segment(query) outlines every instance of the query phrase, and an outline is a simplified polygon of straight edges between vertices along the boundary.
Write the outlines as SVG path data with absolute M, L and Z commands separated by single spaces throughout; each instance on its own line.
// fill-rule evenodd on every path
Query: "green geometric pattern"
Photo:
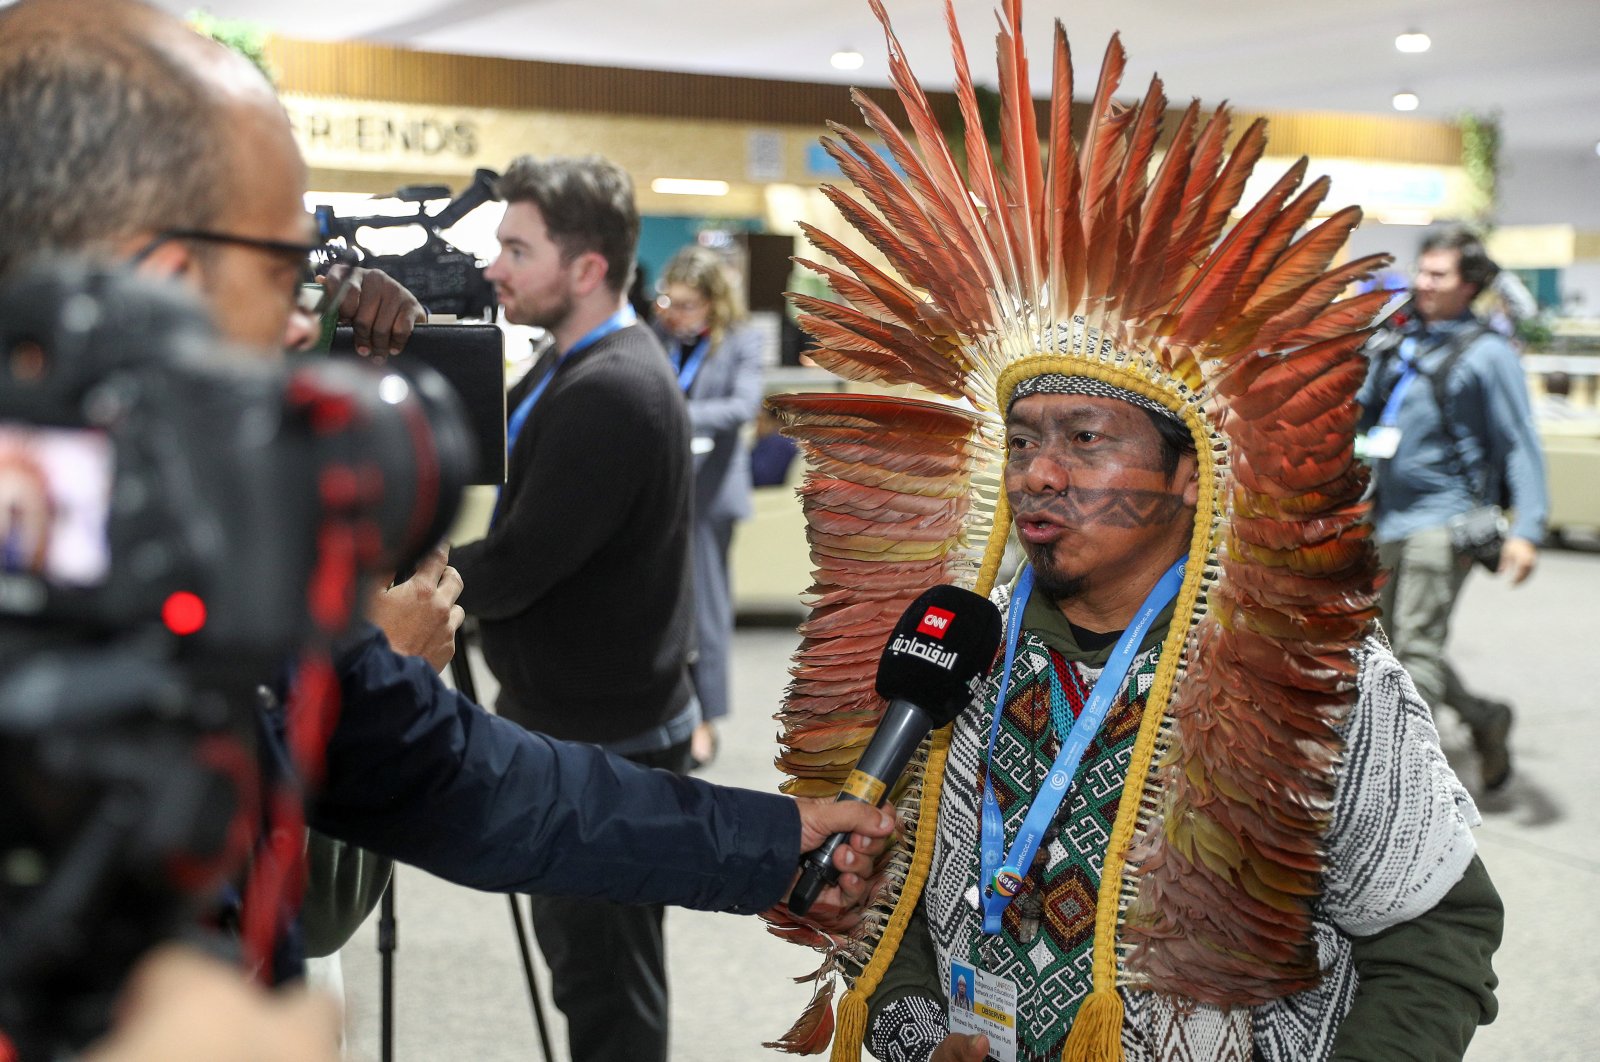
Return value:
M 1073 1016 L 1090 989 L 1095 912 L 1105 849 L 1116 817 L 1126 773 L 1160 652 L 1158 647 L 1136 658 L 1127 683 L 1088 747 L 1051 830 L 1051 842 L 1042 845 L 1019 893 L 1004 912 L 1002 934 L 974 941 L 972 959 L 987 970 L 1011 979 L 1019 988 L 1019 1058 L 1058 1058 Z M 992 780 L 1005 823 L 1005 845 L 1009 848 L 1062 743 L 1050 722 L 1051 687 L 1062 690 L 1074 720 L 1100 672 L 1067 662 L 1026 631 L 1018 648 L 995 751 Z M 975 783 L 981 794 L 981 768 Z

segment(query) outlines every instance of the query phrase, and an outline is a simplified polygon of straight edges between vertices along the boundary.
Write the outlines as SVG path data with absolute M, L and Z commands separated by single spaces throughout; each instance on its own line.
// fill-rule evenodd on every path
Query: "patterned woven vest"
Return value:
M 946 784 L 941 797 L 940 830 L 924 905 L 947 983 L 953 954 L 1013 981 L 1019 989 L 1019 1059 L 1056 1061 L 1080 1001 L 1089 993 L 1095 910 L 1104 852 L 1117 812 L 1130 755 L 1159 656 L 1159 646 L 1136 657 L 1125 686 L 1084 755 L 1067 796 L 1019 894 L 1005 910 L 1003 933 L 991 938 L 981 932 L 981 917 L 969 901 L 977 884 L 979 811 L 983 780 L 983 761 L 999 678 L 992 675 L 982 697 L 983 712 L 965 715 L 953 736 Z M 1051 689 L 1059 689 L 1075 719 L 1100 671 L 1066 661 L 1027 630 L 1020 641 L 995 750 L 992 776 L 1009 846 L 1060 748 L 1061 738 L 1051 721 Z

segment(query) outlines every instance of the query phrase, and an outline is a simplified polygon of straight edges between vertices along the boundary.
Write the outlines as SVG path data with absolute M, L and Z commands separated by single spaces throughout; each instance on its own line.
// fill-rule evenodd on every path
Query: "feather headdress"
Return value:
M 1253 1005 L 1310 986 L 1319 974 L 1309 928 L 1341 748 L 1334 729 L 1353 701 L 1354 649 L 1374 620 L 1377 571 L 1352 443 L 1365 328 L 1386 295 L 1338 296 L 1386 260 L 1382 255 L 1330 266 L 1361 214 L 1349 207 L 1311 225 L 1329 186 L 1298 161 L 1230 226 L 1248 178 L 1266 147 L 1264 122 L 1256 121 L 1230 145 L 1230 112 L 1187 107 L 1155 164 L 1167 103 L 1159 78 L 1131 108 L 1115 100 L 1126 58 L 1118 38 L 1110 40 L 1083 133 L 1072 133 L 1073 66 L 1064 30 L 1056 24 L 1048 127 L 1038 129 L 1016 0 L 1003 0 L 997 36 L 1001 110 L 998 159 L 986 138 L 962 39 L 947 1 L 966 165 L 959 165 L 878 1 L 868 0 L 886 32 L 893 82 L 909 119 L 909 136 L 864 94 L 853 97 L 895 165 L 844 126 L 823 143 L 868 205 L 837 189 L 824 189 L 846 220 L 894 267 L 891 275 L 820 230 L 806 235 L 838 265 L 803 263 L 823 276 L 843 302 L 794 296 L 823 366 L 851 380 L 917 385 L 954 403 L 877 396 L 791 395 L 771 402 L 810 464 L 801 492 L 816 571 L 812 602 L 782 713 L 780 765 L 794 794 L 833 795 L 869 738 L 882 709 L 871 682 L 886 632 L 917 593 L 939 581 L 990 591 L 1011 523 L 1000 484 L 1001 416 L 1018 381 L 1047 372 L 1096 378 L 1160 403 L 1188 426 L 1196 442 L 1201 490 L 1187 575 L 1129 769 L 1116 826 L 1103 859 L 1092 989 L 1069 1038 L 1068 1057 L 1116 1058 L 1120 982 L 1218 1005 Z M 898 803 L 908 836 L 883 867 L 877 902 L 851 927 L 779 918 L 773 931 L 827 951 L 814 1004 L 777 1047 L 820 1052 L 830 1037 L 833 975 L 846 980 L 834 1058 L 857 1057 L 866 1008 L 926 879 L 948 733 L 931 737 Z

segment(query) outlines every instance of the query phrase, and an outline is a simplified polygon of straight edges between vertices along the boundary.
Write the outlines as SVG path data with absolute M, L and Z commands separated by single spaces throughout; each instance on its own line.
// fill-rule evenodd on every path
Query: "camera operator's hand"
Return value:
M 435 670 L 443 670 L 455 653 L 455 633 L 466 617 L 463 609 L 455 603 L 463 588 L 463 581 L 457 570 L 448 565 L 448 547 L 442 544 L 425 556 L 410 579 L 386 589 L 378 587 L 368 596 L 367 617 L 383 631 L 393 648 L 401 654 L 424 657 Z
M 415 326 L 426 321 L 425 311 L 414 295 L 397 281 L 379 270 L 356 268 L 353 273 L 338 311 L 339 319 L 353 325 L 356 352 L 361 355 L 393 356 L 403 349 Z
M 339 1058 L 339 1016 L 333 1000 L 303 990 L 268 993 L 247 982 L 240 972 L 191 949 L 170 946 L 151 955 L 134 971 L 123 994 L 115 1029 L 83 1056 L 83 1062 L 334 1062 Z

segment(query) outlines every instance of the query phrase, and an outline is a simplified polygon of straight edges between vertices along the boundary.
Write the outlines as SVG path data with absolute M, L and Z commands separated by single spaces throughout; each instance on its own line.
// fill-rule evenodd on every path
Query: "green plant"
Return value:
M 266 48 L 268 34 L 264 28 L 254 23 L 236 20 L 220 19 L 203 10 L 190 11 L 187 19 L 189 26 L 197 32 L 212 39 L 236 52 L 252 62 L 271 83 L 276 84 L 276 75 L 267 57 Z
M 1515 325 L 1515 334 L 1527 350 L 1544 351 L 1550 347 L 1554 338 L 1554 332 L 1549 322 L 1542 315 L 1518 320 Z
M 1473 218 L 1486 230 L 1491 228 L 1496 205 L 1500 164 L 1501 131 L 1499 113 L 1476 114 L 1468 112 L 1460 116 L 1457 123 L 1462 137 L 1462 164 L 1476 194 Z

